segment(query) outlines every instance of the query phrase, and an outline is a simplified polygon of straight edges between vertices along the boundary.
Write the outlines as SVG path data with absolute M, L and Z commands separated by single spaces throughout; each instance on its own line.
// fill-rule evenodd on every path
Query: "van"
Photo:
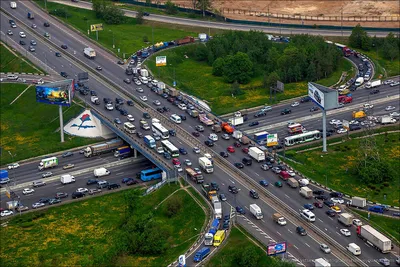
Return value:
M 209 255 L 211 251 L 209 247 L 204 247 L 202 248 L 196 252 L 196 253 L 193 260 L 195 261 L 193 262 L 200 262 Z
M 12 9 L 16 9 L 17 7 L 17 3 L 15 2 L 10 2 L 10 6 Z
M 356 255 L 361 255 L 361 248 L 357 245 L 354 243 L 349 243 L 348 247 L 347 245 L 347 250 L 349 250 L 353 255 L 358 256 Z
M 104 188 L 108 187 L 108 182 L 104 180 L 100 181 L 98 181 L 97 184 L 97 188 L 101 189 Z
M 181 117 L 175 114 L 172 114 L 170 117 L 171 120 L 176 123 L 179 124 L 182 122 Z
M 291 178 L 291 177 L 287 171 L 281 171 L 278 176 L 283 180 L 286 181 L 290 178 Z
M 212 141 L 215 141 L 213 142 L 218 141 L 218 137 L 217 134 L 213 133 L 211 133 L 208 138 Z
M 251 166 L 252 164 L 252 159 L 246 157 L 242 159 L 242 163 L 247 166 Z
M 301 216 L 310 222 L 314 222 L 315 221 L 315 217 L 314 213 L 313 213 L 309 210 L 307 209 L 305 209 L 301 211 Z
M 7 77 L 8 80 L 17 80 L 18 78 L 18 76 L 14 74 L 8 74 Z
M 47 185 L 46 184 L 46 183 L 40 180 L 36 181 L 33 181 L 33 187 L 39 187 Z
M 220 245 L 223 241 L 225 238 L 225 230 L 218 230 L 214 236 L 213 246 L 216 247 L 220 246 Z

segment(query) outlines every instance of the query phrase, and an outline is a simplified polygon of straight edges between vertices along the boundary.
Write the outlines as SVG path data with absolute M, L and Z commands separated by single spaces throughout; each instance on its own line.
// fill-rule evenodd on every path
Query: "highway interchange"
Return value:
M 13 15 L 29 26 L 21 29 L 21 25 L 17 22 L 17 28 L 13 29 L 14 35 L 10 37 L 5 37 L 2 33 L 1 38 L 8 38 L 10 44 L 12 39 L 17 46 L 19 41 L 18 31 L 24 31 L 27 35 L 26 40 L 36 39 L 37 43 L 35 55 L 41 58 L 45 58 L 48 66 L 58 72 L 65 71 L 72 77 L 76 77 L 77 73 L 84 71 L 71 58 L 75 57 L 92 67 L 91 72 L 98 64 L 104 68 L 99 74 L 114 82 L 128 94 L 139 94 L 135 91 L 136 85 L 123 83 L 123 79 L 127 77 L 124 72 L 124 68 L 116 64 L 118 59 L 94 44 L 89 45 L 97 51 L 97 57 L 93 60 L 86 59 L 83 55 L 83 48 L 88 46 L 90 41 L 78 35 L 73 31 L 49 17 L 44 18 L 45 14 L 29 2 L 19 3 L 19 8 L 12 11 Z M 233 206 L 240 205 L 247 209 L 250 204 L 256 202 L 261 208 L 265 215 L 263 220 L 257 221 L 247 212 L 246 217 L 266 232 L 276 241 L 287 240 L 290 244 L 289 251 L 296 259 L 312 259 L 323 257 L 332 260 L 333 266 L 342 266 L 343 264 L 335 254 L 324 255 L 319 249 L 319 243 L 316 236 L 309 235 L 305 237 L 301 237 L 294 232 L 298 222 L 289 222 L 287 226 L 280 227 L 272 222 L 271 215 L 275 212 L 263 199 L 253 200 L 248 195 L 249 188 L 247 184 L 228 174 L 228 170 L 215 167 L 214 175 L 206 175 L 206 182 L 214 181 L 220 184 L 222 189 L 219 193 L 224 192 L 228 199 L 228 203 Z M 314 211 L 317 217 L 316 225 L 343 246 L 351 242 L 355 242 L 361 246 L 363 253 L 360 258 L 371 266 L 377 265 L 376 260 L 383 256 L 380 253 L 368 246 L 356 237 L 354 227 L 352 231 L 352 237 L 344 237 L 337 232 L 340 228 L 339 224 L 324 213 L 326 208 Z M 300 197 L 297 191 L 290 188 L 285 185 L 281 188 L 277 188 L 272 185 L 279 178 L 270 171 L 266 172 L 262 171 L 256 163 L 251 168 L 245 167 L 243 172 L 255 180 L 267 179 L 271 184 L 266 190 L 277 196 L 293 209 L 298 210 L 308 201 Z M 100 98 L 107 97 L 113 99 L 121 94 L 96 77 L 90 76 L 88 86 L 97 92 Z M 56 50 L 37 36 L 32 36 L 31 31 L 37 31 L 41 37 L 45 31 L 50 33 L 50 41 L 59 47 L 63 44 L 67 44 L 69 48 L 63 52 L 61 48 L 56 51 L 62 52 L 62 57 L 55 57 Z M 184 147 L 189 153 L 184 158 L 188 158 L 197 166 L 197 155 L 191 152 L 192 147 L 188 146 L 186 141 L 181 139 L 178 131 L 178 136 L 169 138 L 177 147 Z M 141 86 L 145 91 L 149 103 L 156 99 L 160 100 L 162 104 L 171 108 L 171 113 L 181 114 L 182 112 L 168 102 L 152 92 L 145 86 Z M 305 112 L 310 114 L 308 106 L 301 104 L 299 110 L 285 117 L 285 121 L 305 116 Z M 229 141 L 223 140 L 218 140 L 213 148 L 215 154 L 226 150 L 227 145 L 232 145 L 233 139 Z M 181 125 L 189 133 L 194 131 L 194 126 L 200 124 L 198 121 L 187 116 L 188 120 Z M 28 8 L 35 11 L 36 16 L 34 22 L 39 27 L 36 29 L 28 29 L 31 22 L 26 17 Z M 139 128 L 138 121 L 142 116 L 142 112 L 134 107 L 125 107 L 136 119 L 135 125 Z M 232 163 L 241 161 L 244 154 L 239 150 L 229 156 L 227 160 Z M 9 28 L 8 17 L 1 15 L 1 30 L 4 34 Z M 239 194 L 234 196 L 227 192 L 228 184 L 235 184 L 240 190 Z M 112 120 L 116 117 L 121 117 L 116 110 L 110 112 L 105 110 L 103 114 Z M 203 142 L 210 132 L 210 128 L 205 130 L 198 139 Z M 277 123 L 283 120 L 280 116 L 273 116 L 270 123 Z M 9 2 L 5 1 L 0 4 L 5 9 L 9 7 Z M 46 29 L 42 26 L 45 21 L 49 21 L 51 26 Z M 394 261 L 395 257 L 391 255 L 384 255 Z M 224 205 L 225 212 L 229 210 L 228 205 Z M 380 96 L 373 95 L 370 100 Z M 311 262 L 304 262 L 308 267 Z M 366 97 L 367 93 L 359 96 Z M 76 97 L 83 97 L 77 93 Z M 139 140 L 135 135 L 134 140 Z M 304 220 L 301 224 L 307 224 Z M 64 56 L 68 53 L 69 57 Z M 365 100 L 359 102 L 364 103 Z

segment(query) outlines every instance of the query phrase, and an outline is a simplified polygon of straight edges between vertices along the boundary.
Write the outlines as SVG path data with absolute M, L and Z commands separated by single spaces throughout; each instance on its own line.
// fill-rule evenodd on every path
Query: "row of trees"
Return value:
M 110 1 L 108 0 L 92 0 L 93 5 L 93 9 L 95 13 L 97 18 L 104 20 L 105 23 L 110 24 L 122 24 L 125 20 L 124 12 Z
M 252 77 L 263 75 L 267 77 L 271 75 L 284 82 L 296 82 L 302 80 L 314 81 L 329 76 L 337 67 L 342 54 L 335 46 L 327 44 L 322 37 L 303 35 L 299 35 L 292 37 L 291 42 L 287 45 L 272 43 L 264 33 L 255 31 L 245 32 L 232 31 L 221 35 L 217 35 L 205 45 L 198 45 L 193 56 L 199 61 L 204 61 L 213 67 L 213 75 L 218 76 L 222 76 L 229 83 L 236 81 L 242 84 L 248 83 Z
M 363 50 L 368 51 L 376 49 L 379 55 L 380 55 L 385 59 L 393 61 L 394 60 L 399 59 L 400 55 L 400 38 L 395 36 L 393 33 L 389 33 L 385 38 L 377 38 L 376 36 L 372 37 L 368 36 L 367 32 L 358 24 L 357 26 L 353 28 L 352 33 L 349 38 L 349 45 L 354 48 Z

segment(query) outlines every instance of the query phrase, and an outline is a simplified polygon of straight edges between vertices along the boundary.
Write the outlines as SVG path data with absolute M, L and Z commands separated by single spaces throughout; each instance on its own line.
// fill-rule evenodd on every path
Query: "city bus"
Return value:
M 148 181 L 156 179 L 161 179 L 162 177 L 163 172 L 160 168 L 156 167 L 151 169 L 143 170 L 140 173 L 140 179 L 143 181 Z
M 161 140 L 161 144 L 165 151 L 169 153 L 172 157 L 179 157 L 179 152 L 178 148 L 175 147 L 171 142 L 167 140 L 163 140 L 162 142 Z
M 286 146 L 292 146 L 298 144 L 307 142 L 320 139 L 321 137 L 321 132 L 317 130 L 313 130 L 315 131 L 311 131 L 296 135 L 287 137 L 285 137 L 284 141 Z
M 169 131 L 159 123 L 152 123 L 152 131 L 156 133 L 160 136 L 161 136 L 162 139 L 168 139 L 169 137 Z

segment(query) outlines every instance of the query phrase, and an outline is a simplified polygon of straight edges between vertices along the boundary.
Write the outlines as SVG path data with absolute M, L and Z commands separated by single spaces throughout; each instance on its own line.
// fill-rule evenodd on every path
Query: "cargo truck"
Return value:
M 215 202 L 213 203 L 215 216 L 216 219 L 221 219 L 222 217 L 222 207 L 221 202 L 217 201 L 219 202 Z
M 42 159 L 39 164 L 38 169 L 41 171 L 45 169 L 52 168 L 58 166 L 58 158 L 56 157 L 50 157 L 48 158 Z
M 352 197 L 348 204 L 351 206 L 355 207 L 362 208 L 366 207 L 366 200 L 367 202 L 366 198 L 356 197 Z
M 201 187 L 204 194 L 209 200 L 211 200 L 213 196 L 217 196 L 217 191 L 212 189 L 210 185 L 211 184 L 202 184 L 202 187 Z
M 194 37 L 188 36 L 187 37 L 175 41 L 177 45 L 181 45 L 191 43 L 195 42 L 194 41 Z
M 150 148 L 152 148 L 152 149 L 156 147 L 156 143 L 155 139 L 151 136 L 150 135 L 146 135 L 145 137 L 144 135 L 144 141 L 146 145 Z
M 255 204 L 251 204 L 250 207 L 250 211 L 256 219 L 261 220 L 263 218 L 263 214 L 260 207 L 259 206 Z
M 191 168 L 186 168 L 185 170 L 188 177 L 189 177 L 198 184 L 201 183 L 205 182 L 204 181 L 203 175 L 196 172 Z
M 215 123 L 210 119 L 208 118 L 206 114 L 199 114 L 198 117 L 200 121 L 204 124 L 208 126 L 211 126 Z
M 242 125 L 244 121 L 244 118 L 242 117 L 233 117 L 235 118 L 230 118 L 229 121 L 230 124 L 234 126 Z
M 268 132 L 264 131 L 262 132 L 261 132 L 254 134 L 254 139 L 258 144 L 262 145 L 266 144 L 267 136 L 268 136 Z
M 243 144 L 244 145 L 246 145 L 250 143 L 250 139 L 246 136 L 241 136 L 243 137 L 239 138 L 239 142 Z
M 354 218 L 352 214 L 348 213 L 341 213 L 340 215 L 339 213 L 338 221 L 344 225 L 347 226 L 351 226 L 352 224 L 353 218 Z
M 99 155 L 101 154 L 110 152 L 117 149 L 119 147 L 123 145 L 123 141 L 120 139 L 114 139 L 105 143 L 89 146 L 88 147 L 84 149 L 84 156 L 88 158 L 89 157 Z
M 234 129 L 230 124 L 226 123 L 222 123 L 221 126 L 223 131 L 229 134 L 230 134 L 234 133 Z M 241 136 L 237 138 L 238 140 Z
M 75 177 L 69 174 L 65 174 L 67 175 L 61 175 L 60 180 L 63 185 L 69 184 L 71 183 L 75 183 L 76 179 L 75 181 Z
M 235 130 L 232 135 L 232 137 L 238 140 L 241 138 L 242 138 L 243 135 L 241 131 Z
M 96 96 L 91 96 L 91 102 L 96 105 L 100 105 L 100 102 L 98 97 Z
M 256 147 L 250 147 L 248 151 L 248 155 L 254 159 L 258 162 L 264 161 L 265 159 L 265 153 L 263 151 Z
M 306 186 L 302 186 L 304 187 L 301 187 L 299 191 L 300 195 L 301 195 L 306 198 L 309 199 L 313 197 L 313 191 L 309 188 Z
M 385 124 L 389 124 L 396 123 L 396 119 L 395 119 L 388 115 L 384 115 L 379 118 L 379 122 L 383 125 Z
M 361 86 L 364 82 L 364 78 L 362 77 L 358 77 L 360 78 L 357 78 L 355 82 L 355 86 Z
M 222 129 L 221 125 L 217 124 L 216 124 L 212 126 L 212 130 L 213 132 L 218 133 L 222 131 Z
M 284 217 L 283 215 L 282 217 L 282 215 L 278 213 L 275 213 L 272 215 L 273 221 L 282 226 L 286 225 L 287 223 Z
M 299 184 L 297 180 L 293 178 L 289 178 L 287 181 L 287 184 L 292 188 L 296 188 L 300 185 Z
M 132 150 L 131 150 L 130 146 L 125 146 L 121 147 L 117 148 L 117 149 L 114 153 L 114 157 L 118 158 L 118 157 L 122 159 L 128 157 L 130 155 L 131 155 Z
M 194 110 L 188 109 L 188 113 L 191 117 L 196 118 L 197 118 L 199 114 L 197 110 Z
M 32 12 L 28 12 L 27 16 L 29 20 L 30 18 L 31 20 L 34 19 L 34 14 Z
M 366 87 L 367 88 L 373 88 L 378 87 L 382 84 L 381 80 L 377 80 L 375 81 L 367 82 Z
M 203 33 L 199 33 L 198 37 L 201 42 L 206 42 L 209 38 L 209 36 L 207 34 Z
M 316 267 L 331 267 L 331 264 L 324 259 L 323 258 L 319 258 L 314 260 L 315 266 Z
M 213 165 L 211 161 L 212 160 L 210 160 L 206 157 L 200 157 L 199 160 L 199 164 L 201 169 L 205 171 L 207 173 L 211 173 L 215 170 L 213 170 Z
M 6 170 L 1 170 L 0 173 L 0 184 L 5 184 L 9 182 L 10 180 L 8 176 L 8 171 Z
M 89 47 L 85 48 L 84 49 L 84 54 L 87 58 L 94 59 L 96 57 L 96 53 L 94 49 Z
M 105 168 L 98 168 L 94 170 L 94 175 L 96 178 L 99 177 L 109 175 L 111 174 L 111 172 Z
M 196 253 L 193 258 L 193 261 L 196 262 L 200 262 L 205 258 L 211 253 L 211 249 L 208 247 L 204 247 L 202 248 L 196 252 Z
M 213 234 L 209 233 L 206 233 L 204 239 L 204 245 L 207 246 L 212 246 L 213 242 Z
M 363 225 L 357 227 L 357 235 L 362 239 L 379 251 L 383 253 L 389 253 L 391 250 L 391 240 L 386 237 L 376 230 L 369 225 Z
M 207 232 L 213 235 L 216 235 L 214 234 L 218 231 L 220 224 L 220 220 L 218 219 L 214 219 L 212 222 L 211 227 L 210 225 L 210 230 Z M 212 246 L 212 241 L 211 244 Z

